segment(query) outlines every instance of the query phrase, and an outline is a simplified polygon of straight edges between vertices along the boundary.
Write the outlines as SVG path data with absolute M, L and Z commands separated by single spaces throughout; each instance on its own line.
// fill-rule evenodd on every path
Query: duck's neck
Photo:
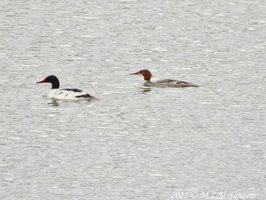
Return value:
M 150 82 L 151 76 L 146 74 L 142 75 L 144 76 L 144 81 Z
M 57 80 L 55 80 L 51 83 L 52 85 L 52 89 L 59 89 L 60 85 L 58 78 Z

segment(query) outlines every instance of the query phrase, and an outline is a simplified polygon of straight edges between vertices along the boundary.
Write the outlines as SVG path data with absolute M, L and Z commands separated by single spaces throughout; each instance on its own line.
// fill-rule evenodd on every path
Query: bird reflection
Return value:
M 53 99 L 52 101 L 47 104 L 54 106 L 59 106 L 59 105 L 58 101 L 57 101 Z

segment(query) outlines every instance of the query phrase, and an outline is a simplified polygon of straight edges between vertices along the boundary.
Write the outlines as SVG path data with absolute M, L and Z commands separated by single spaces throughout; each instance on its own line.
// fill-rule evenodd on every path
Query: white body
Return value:
M 75 101 L 82 100 L 91 100 L 95 98 L 91 96 L 85 96 L 88 95 L 86 92 L 80 91 L 76 92 L 78 91 L 67 90 L 61 89 L 51 89 L 48 95 L 48 97 L 53 99 L 60 100 L 77 100 Z M 84 95 L 84 97 L 80 97 L 80 96 Z

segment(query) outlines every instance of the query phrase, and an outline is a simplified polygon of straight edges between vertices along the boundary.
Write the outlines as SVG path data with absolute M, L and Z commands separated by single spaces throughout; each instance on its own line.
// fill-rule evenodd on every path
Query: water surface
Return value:
M 255 194 L 258 200 L 265 199 L 265 156 L 266 58 L 265 54 L 266 42 L 266 2 L 261 0 L 211 1 L 188 0 L 180 1 L 169 0 L 141 1 L 136 0 L 106 1 L 60 1 L 56 0 L 40 1 L 13 1 L 1 0 L 0 5 L 0 88 L 2 94 L 0 100 L 0 199 L 102 199 L 132 199 L 136 200 L 175 199 L 174 191 L 246 193 Z M 101 99 L 91 103 L 82 102 L 78 103 L 62 102 L 53 105 L 47 97 L 50 85 L 38 85 L 34 83 L 51 74 L 58 76 L 63 87 L 78 87 Z M 151 69 L 155 79 L 172 78 L 200 84 L 201 88 L 171 89 L 154 88 L 149 91 L 143 91 L 140 87 L 143 81 L 141 77 L 127 75 L 144 68 Z

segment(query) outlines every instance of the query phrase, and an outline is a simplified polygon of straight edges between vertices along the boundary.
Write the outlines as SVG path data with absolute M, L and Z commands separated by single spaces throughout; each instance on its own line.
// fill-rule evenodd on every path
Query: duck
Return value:
M 179 88 L 188 87 L 199 87 L 198 85 L 184 81 L 177 80 L 171 79 L 164 79 L 153 82 L 151 80 L 152 76 L 151 72 L 147 69 L 143 69 L 139 71 L 134 73 L 130 73 L 130 75 L 142 75 L 144 78 L 144 86 L 149 87 L 158 87 L 162 88 L 169 87 Z
M 60 85 L 59 79 L 54 75 L 50 75 L 40 81 L 36 82 L 36 84 L 49 83 L 51 83 L 52 86 L 51 89 L 48 94 L 48 97 L 54 100 L 73 100 L 77 101 L 84 100 L 89 101 L 98 99 L 94 97 L 87 93 L 82 91 L 82 90 L 75 88 L 73 88 L 59 89 Z

